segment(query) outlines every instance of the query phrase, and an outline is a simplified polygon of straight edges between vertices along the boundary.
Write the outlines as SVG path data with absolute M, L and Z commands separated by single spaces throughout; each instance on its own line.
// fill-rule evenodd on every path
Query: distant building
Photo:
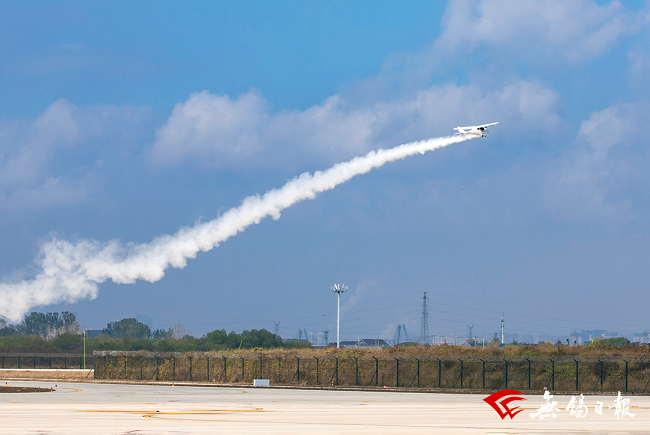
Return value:
M 467 337 L 447 336 L 439 336 L 433 335 L 432 345 L 441 345 L 445 344 L 452 345 L 464 345 L 468 341 Z
M 87 339 L 88 338 L 94 338 L 102 334 L 103 332 L 103 330 L 99 329 L 101 330 L 87 330 L 85 331 Z
M 385 340 L 381 339 L 359 339 L 361 340 L 345 341 L 340 342 L 341 347 L 349 347 L 370 348 L 375 348 L 380 349 L 385 346 L 388 347 L 389 345 Z
M 535 343 L 533 335 L 521 335 L 521 342 L 524 343 L 530 344 Z
M 644 331 L 643 333 L 634 333 L 633 336 L 632 342 L 647 344 L 650 342 L 649 337 L 650 339 L 648 331 Z
M 284 342 L 285 341 L 295 340 L 307 343 L 306 342 L 310 343 L 313 346 L 328 346 L 328 331 L 312 332 L 307 331 L 306 329 L 298 330 L 297 338 L 283 338 Z
M 603 330 L 582 330 L 579 332 L 575 331 L 569 336 L 570 341 L 570 345 L 575 343 L 579 345 L 585 344 L 591 341 L 595 338 L 605 338 L 607 335 L 607 331 Z
M 519 342 L 520 340 L 519 334 L 511 334 L 505 333 L 504 336 L 504 344 L 509 344 L 515 342 Z
M 308 335 L 309 339 L 308 341 L 314 346 L 327 346 L 327 332 L 322 331 L 324 332 L 309 332 Z

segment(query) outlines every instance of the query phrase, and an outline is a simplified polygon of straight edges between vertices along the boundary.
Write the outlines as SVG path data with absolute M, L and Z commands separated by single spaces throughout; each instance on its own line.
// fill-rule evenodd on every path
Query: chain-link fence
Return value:
M 379 387 L 435 389 L 496 390 L 502 389 L 527 390 L 541 390 L 545 387 L 552 391 L 614 392 L 619 391 L 643 393 L 650 392 L 650 357 L 540 357 L 436 357 L 428 355 L 417 356 L 357 355 L 308 355 L 236 354 L 117 352 L 99 351 L 95 353 L 95 379 L 114 379 L 152 381 L 205 382 L 227 384 L 252 384 L 254 379 L 268 379 L 276 385 L 314 386 Z

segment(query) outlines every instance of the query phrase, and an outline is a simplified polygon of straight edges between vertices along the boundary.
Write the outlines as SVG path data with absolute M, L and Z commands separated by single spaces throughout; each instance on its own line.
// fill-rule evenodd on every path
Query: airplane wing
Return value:
M 500 122 L 493 122 L 495 123 L 491 123 L 477 126 L 475 128 L 487 127 L 489 126 L 496 125 Z

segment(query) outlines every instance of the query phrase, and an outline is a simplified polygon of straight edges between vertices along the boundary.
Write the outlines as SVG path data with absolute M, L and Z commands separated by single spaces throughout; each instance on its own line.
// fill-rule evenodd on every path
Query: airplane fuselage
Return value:
M 467 135 L 471 135 L 483 137 L 486 137 L 487 131 L 488 133 L 487 127 L 491 125 L 495 125 L 499 123 L 498 122 L 478 126 L 462 127 L 457 127 L 453 129 L 457 131 L 456 135 L 462 136 Z

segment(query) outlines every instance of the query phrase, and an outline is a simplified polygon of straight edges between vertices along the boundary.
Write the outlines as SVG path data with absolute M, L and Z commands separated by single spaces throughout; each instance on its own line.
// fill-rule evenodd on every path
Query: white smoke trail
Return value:
M 381 149 L 336 165 L 324 171 L 318 171 L 313 174 L 305 173 L 287 182 L 283 187 L 269 191 L 262 196 L 256 195 L 245 198 L 240 206 L 233 208 L 214 220 L 181 229 L 176 234 L 160 236 L 149 243 L 122 245 L 115 240 L 105 244 L 90 240 L 83 240 L 73 243 L 55 238 L 41 246 L 40 252 L 36 262 L 41 270 L 32 280 L 0 284 L 0 316 L 12 321 L 19 321 L 31 307 L 62 302 L 75 302 L 83 298 L 95 299 L 99 284 L 109 279 L 116 283 L 132 283 L 139 279 L 154 282 L 161 279 L 168 267 L 183 268 L 188 258 L 195 258 L 198 252 L 211 250 L 224 241 L 269 216 L 277 221 L 282 210 L 300 201 L 313 198 L 319 193 L 333 188 L 357 175 L 366 173 L 385 164 L 408 156 L 433 150 L 466 140 L 474 136 L 431 139 L 402 145 L 386 150 Z

